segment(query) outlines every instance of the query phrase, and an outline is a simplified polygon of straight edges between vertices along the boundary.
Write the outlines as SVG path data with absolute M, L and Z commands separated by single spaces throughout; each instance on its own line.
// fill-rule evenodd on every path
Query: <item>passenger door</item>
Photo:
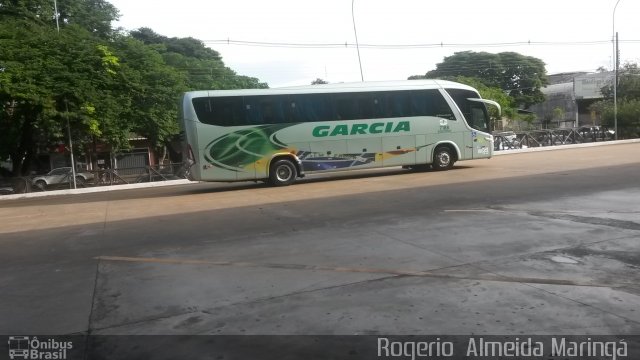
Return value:
M 491 154 L 491 150 L 490 148 L 491 144 L 488 134 L 484 132 L 480 132 L 476 129 L 488 129 L 489 121 L 484 103 L 470 101 L 470 115 L 471 119 L 467 119 L 468 122 L 473 129 L 471 133 L 472 143 L 473 158 L 488 158 Z

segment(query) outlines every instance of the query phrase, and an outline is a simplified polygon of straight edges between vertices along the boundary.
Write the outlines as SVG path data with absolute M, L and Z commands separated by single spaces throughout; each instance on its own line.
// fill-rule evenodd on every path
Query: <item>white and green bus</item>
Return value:
M 493 101 L 482 99 L 475 89 L 466 85 L 442 80 L 412 80 L 396 82 L 372 82 L 333 84 L 271 89 L 193 91 L 185 93 L 181 102 L 180 121 L 183 133 L 185 161 L 189 163 L 192 177 L 199 181 L 267 181 L 275 186 L 290 185 L 298 178 L 310 173 L 395 166 L 443 170 L 451 168 L 456 161 L 492 157 L 493 139 L 489 130 L 489 118 L 485 103 L 500 107 Z

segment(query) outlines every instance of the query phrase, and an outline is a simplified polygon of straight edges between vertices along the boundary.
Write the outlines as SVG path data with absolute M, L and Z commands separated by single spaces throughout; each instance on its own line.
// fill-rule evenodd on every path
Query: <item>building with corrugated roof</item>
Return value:
M 545 128 L 561 127 L 562 128 L 599 125 L 599 120 L 595 114 L 588 109 L 594 102 L 604 99 L 600 89 L 612 83 L 614 74 L 610 72 L 593 73 L 575 72 L 549 75 L 549 85 L 540 90 L 546 95 L 546 101 L 542 103 L 531 106 L 528 110 L 536 114 L 538 124 Z

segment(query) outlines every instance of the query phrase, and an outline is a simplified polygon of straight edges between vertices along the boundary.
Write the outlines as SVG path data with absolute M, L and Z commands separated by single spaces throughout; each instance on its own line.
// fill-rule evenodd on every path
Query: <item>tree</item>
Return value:
M 640 69 L 636 63 L 625 63 L 620 72 L 616 97 L 618 102 L 617 107 L 617 122 L 619 134 L 618 138 L 640 137 Z M 590 110 L 594 111 L 600 116 L 602 124 L 610 128 L 614 128 L 615 122 L 613 100 L 613 84 L 602 87 L 601 91 L 605 99 L 597 102 L 590 106 Z
M 102 38 L 108 38 L 113 32 L 111 23 L 119 18 L 119 11 L 112 4 L 105 0 L 57 0 L 58 18 L 58 23 L 61 28 L 71 25 L 76 25 L 87 30 L 92 34 Z M 52 0 L 0 0 L 0 18 L 8 18 L 29 20 L 52 29 L 56 28 L 56 19 L 55 15 L 54 4 Z
M 617 121 L 619 136 L 617 137 L 621 139 L 628 138 L 636 138 L 640 137 L 640 99 L 622 99 L 618 101 L 617 112 Z M 613 129 L 615 124 L 614 117 L 614 109 L 612 101 L 600 101 L 590 105 L 590 110 L 594 111 L 600 116 L 602 125 L 606 126 L 610 129 Z
M 0 157 L 12 159 L 14 176 L 26 173 L 36 154 L 52 143 L 67 143 L 66 124 L 70 125 L 76 151 L 84 148 L 83 144 L 90 143 L 98 139 L 120 148 L 127 148 L 130 132 L 138 130 L 153 141 L 163 141 L 168 133 L 177 133 L 176 115 L 177 99 L 180 92 L 186 88 L 184 79 L 172 68 L 154 66 L 154 59 L 164 64 L 161 56 L 151 48 L 134 62 L 121 63 L 108 40 L 97 36 L 95 29 L 86 29 L 67 20 L 58 34 L 50 24 L 8 16 L 0 25 L 0 46 L 3 50 L 0 78 L 0 102 L 2 116 L 0 120 Z M 134 86 L 131 80 L 144 79 Z M 163 96 L 172 91 L 171 97 Z
M 617 93 L 617 99 L 640 99 L 640 69 L 637 63 L 625 63 L 619 71 Z M 601 89 L 601 92 L 606 99 L 613 99 L 613 84 L 609 84 Z
M 479 79 L 485 86 L 499 88 L 507 92 L 514 100 L 514 106 L 527 108 L 531 105 L 544 101 L 544 95 L 540 89 L 547 84 L 545 65 L 543 61 L 534 57 L 526 56 L 513 52 L 506 52 L 495 54 L 480 52 L 464 51 L 445 58 L 443 62 L 436 65 L 436 69 L 428 72 L 424 76 L 416 75 L 412 76 L 408 79 L 427 78 L 454 79 L 459 76 Z
M 56 31 L 54 11 L 51 0 L 0 0 L 0 159 L 12 159 L 14 176 L 27 173 L 35 155 L 46 150 L 50 144 L 67 143 L 67 123 L 70 127 L 76 151 L 82 151 L 87 145 L 98 141 L 110 144 L 115 150 L 128 148 L 131 132 L 149 138 L 153 146 L 160 147 L 179 131 L 177 121 L 178 100 L 182 92 L 192 89 L 219 89 L 268 87 L 256 78 L 241 76 L 225 66 L 219 54 L 194 38 L 167 38 L 156 34 L 149 29 L 143 29 L 131 36 L 113 31 L 110 23 L 117 18 L 118 10 L 104 0 L 58 0 L 58 11 L 60 15 L 60 32 Z
M 65 123 L 70 122 L 74 135 L 83 134 L 79 138 L 98 133 L 98 125 L 93 114 L 96 104 L 101 102 L 102 96 L 96 90 L 94 84 L 102 81 L 104 77 L 109 76 L 99 47 L 100 43 L 92 34 L 78 26 L 68 26 L 59 34 L 51 29 L 31 21 L 7 19 L 0 24 L 0 46 L 3 50 L 2 68 L 5 70 L 0 74 L 0 101 L 2 105 L 1 134 L 0 157 L 9 156 L 13 163 L 15 176 L 28 171 L 27 166 L 35 155 L 38 148 L 65 138 Z
M 259 82 L 256 78 L 239 75 L 224 64 L 220 55 L 217 51 L 206 47 L 202 41 L 192 38 L 170 38 L 157 34 L 149 28 L 141 28 L 130 33 L 131 36 L 147 45 L 152 46 L 161 54 L 166 63 L 187 76 L 187 86 L 188 90 L 222 89 L 268 88 L 268 84 Z
M 166 64 L 162 56 L 155 48 L 133 38 L 124 36 L 117 39 L 114 43 L 114 53 L 121 59 L 116 91 L 111 92 L 112 97 L 120 99 L 122 110 L 118 117 L 119 129 L 125 129 L 128 135 L 132 132 L 145 137 L 150 140 L 153 146 L 158 147 L 162 145 L 174 135 L 178 133 L 177 114 L 177 105 L 181 93 L 187 89 L 187 79 L 183 73 Z M 120 148 L 126 148 L 128 144 L 120 143 Z

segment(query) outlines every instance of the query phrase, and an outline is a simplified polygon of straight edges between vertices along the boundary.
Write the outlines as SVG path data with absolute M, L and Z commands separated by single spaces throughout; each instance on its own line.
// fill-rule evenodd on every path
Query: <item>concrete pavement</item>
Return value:
M 329 180 L 321 175 L 284 189 L 248 184 L 202 184 L 1 202 L 0 216 L 0 333 L 96 334 L 640 334 L 640 253 L 637 247 L 640 233 L 640 144 L 622 144 L 603 147 L 501 156 L 490 160 L 462 162 L 453 171 L 414 173 L 394 169 L 377 172 L 345 173 Z

